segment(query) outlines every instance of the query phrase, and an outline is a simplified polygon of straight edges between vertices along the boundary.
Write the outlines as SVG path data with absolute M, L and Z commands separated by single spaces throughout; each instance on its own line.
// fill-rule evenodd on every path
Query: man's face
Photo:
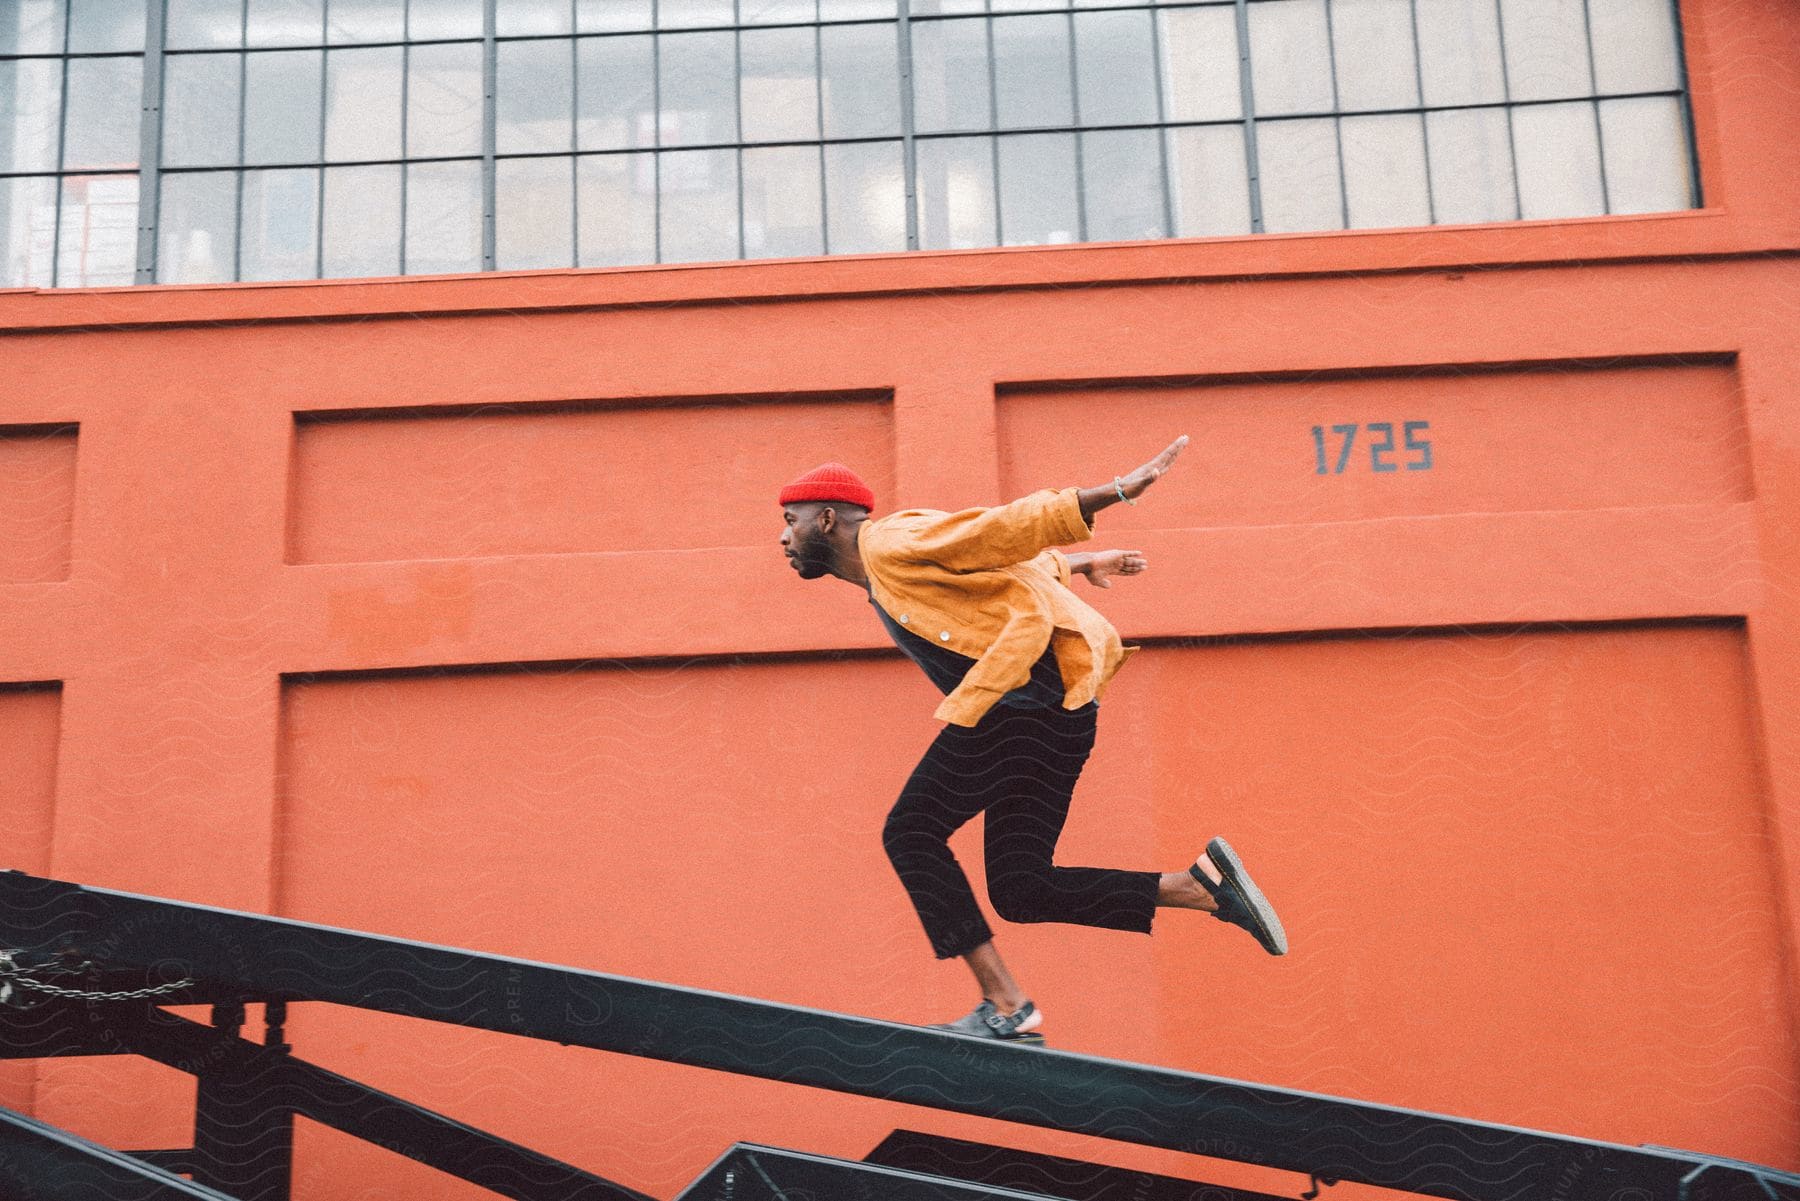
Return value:
M 812 579 L 828 574 L 831 560 L 830 545 L 820 525 L 820 518 L 823 508 L 816 504 L 790 504 L 783 507 L 785 528 L 780 542 L 791 564 L 803 579 Z

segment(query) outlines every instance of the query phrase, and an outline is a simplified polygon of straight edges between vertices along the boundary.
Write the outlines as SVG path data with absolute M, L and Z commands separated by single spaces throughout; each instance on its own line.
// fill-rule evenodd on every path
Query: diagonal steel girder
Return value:
M 1592 1197 L 1628 1197 L 1636 1201 L 1730 1201 L 1800 1196 L 1800 1177 L 1770 1169 L 1722 1165 L 1699 1155 L 1626 1146 L 1046 1049 L 1001 1044 L 887 1022 L 295 921 L 0 872 L 0 947 L 72 949 L 106 967 L 175 972 L 276 997 L 328 1002 L 1125 1141 L 1462 1201 L 1580 1201 Z
M 66 1201 L 73 1198 L 91 1198 L 95 1201 L 235 1201 L 228 1195 L 8 1109 L 0 1108 L 0 1195 L 11 1201 Z

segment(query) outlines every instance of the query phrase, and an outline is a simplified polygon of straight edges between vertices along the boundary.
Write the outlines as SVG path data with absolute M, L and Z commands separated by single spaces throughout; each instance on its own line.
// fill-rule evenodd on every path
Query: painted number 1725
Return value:
M 1342 474 L 1349 463 L 1359 428 L 1367 431 L 1366 445 L 1369 451 L 1370 471 L 1379 472 L 1430 470 L 1433 462 L 1430 442 L 1417 434 L 1429 429 L 1428 421 L 1407 421 L 1402 424 L 1405 450 L 1413 455 L 1403 462 L 1396 462 L 1395 424 L 1390 422 L 1373 422 L 1360 426 L 1354 423 L 1311 427 L 1316 453 L 1316 474 Z M 1341 439 L 1328 455 L 1327 430 Z

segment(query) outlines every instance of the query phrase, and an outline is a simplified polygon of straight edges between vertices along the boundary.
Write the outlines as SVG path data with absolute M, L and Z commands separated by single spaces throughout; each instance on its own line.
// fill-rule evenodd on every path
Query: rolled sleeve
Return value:
M 911 530 L 906 550 L 910 556 L 928 560 L 954 571 L 973 571 L 1007 566 L 1033 558 L 1049 547 L 1091 539 L 1094 529 L 1081 515 L 1077 487 L 1058 490 L 1044 489 L 1000 506 L 968 509 L 938 517 Z

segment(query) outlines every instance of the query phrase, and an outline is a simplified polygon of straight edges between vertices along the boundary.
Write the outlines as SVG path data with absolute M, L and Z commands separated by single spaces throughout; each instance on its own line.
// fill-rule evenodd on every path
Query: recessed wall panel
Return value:
M 1046 486 L 1091 485 L 1138 466 L 1183 432 L 1192 438 L 1169 479 L 1151 491 L 1137 509 L 1109 509 L 1106 523 L 1147 528 L 1306 523 L 1434 514 L 1725 503 L 1749 499 L 1751 489 L 1745 432 L 1734 369 L 1727 365 L 1652 365 L 1624 367 L 1565 365 L 1529 369 L 1431 370 L 1098 386 L 1004 389 L 998 406 L 1003 480 L 1008 497 Z M 1081 431 L 1080 437 L 1043 437 L 1048 429 Z
M 0 583 L 60 581 L 68 576 L 75 488 L 77 427 L 73 425 L 0 426 Z
M 893 496 L 893 439 L 887 395 L 750 397 L 621 404 L 532 405 L 297 415 L 292 476 L 289 561 L 306 563 L 773 545 L 781 530 L 775 495 L 786 481 L 830 459 L 854 465 L 882 498 Z

